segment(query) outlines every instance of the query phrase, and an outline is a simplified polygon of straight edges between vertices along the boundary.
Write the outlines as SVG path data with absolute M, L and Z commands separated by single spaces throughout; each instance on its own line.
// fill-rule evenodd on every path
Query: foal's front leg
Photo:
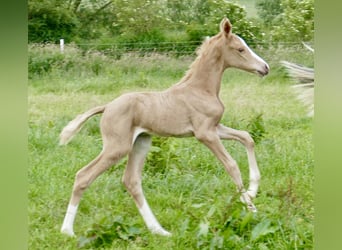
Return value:
M 256 195 L 258 190 L 260 178 L 260 172 L 258 168 L 254 150 L 254 142 L 252 138 L 248 132 L 246 131 L 237 130 L 232 128 L 227 127 L 221 124 L 220 123 L 217 127 L 217 132 L 220 138 L 223 139 L 230 140 L 234 140 L 238 141 L 244 145 L 246 149 L 247 153 L 249 168 L 249 187 L 247 192 L 248 194 L 251 198 L 255 198 Z
M 214 130 L 204 131 L 195 135 L 197 139 L 207 146 L 223 164 L 226 170 L 233 180 L 236 185 L 238 190 L 241 194 L 241 198 L 244 203 L 246 203 L 247 207 L 251 211 L 256 212 L 256 209 L 244 187 L 243 184 L 240 171 L 236 162 L 230 155 L 226 150 L 219 137 L 217 131 Z
M 145 157 L 149 150 L 151 143 L 151 137 L 148 135 L 141 135 L 136 138 L 132 151 L 129 154 L 127 166 L 123 178 L 123 182 L 127 189 L 134 199 L 139 211 L 143 218 L 145 223 L 149 230 L 153 233 L 168 236 L 172 235 L 164 229 L 159 223 L 149 206 L 144 196 L 141 183 L 142 173 Z

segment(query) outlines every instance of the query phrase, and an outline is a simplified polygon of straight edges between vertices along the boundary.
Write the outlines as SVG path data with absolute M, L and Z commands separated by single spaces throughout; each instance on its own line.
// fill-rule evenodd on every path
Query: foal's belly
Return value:
M 187 125 L 183 124 L 183 126 L 178 126 L 177 122 L 170 122 L 166 123 L 162 122 L 159 122 L 158 125 L 154 126 L 138 126 L 134 128 L 134 135 L 138 135 L 142 133 L 146 133 L 152 135 L 168 137 L 188 137 L 193 136 L 193 130 L 191 126 L 187 124 Z

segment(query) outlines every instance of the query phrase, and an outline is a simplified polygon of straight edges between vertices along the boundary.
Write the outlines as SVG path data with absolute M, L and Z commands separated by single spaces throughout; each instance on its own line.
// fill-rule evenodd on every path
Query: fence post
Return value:
M 60 50 L 62 54 L 64 51 L 64 39 L 60 39 Z

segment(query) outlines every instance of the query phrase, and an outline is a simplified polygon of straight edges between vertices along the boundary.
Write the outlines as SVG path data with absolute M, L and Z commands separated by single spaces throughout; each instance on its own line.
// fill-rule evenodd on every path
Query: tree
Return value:
M 226 15 L 231 21 L 234 28 L 234 32 L 242 37 L 248 42 L 254 42 L 261 39 L 261 33 L 257 26 L 247 19 L 245 10 L 237 4 L 232 3 L 225 0 L 191 0 L 187 1 L 173 0 L 137 0 L 133 1 L 125 0 L 29 0 L 29 42 L 57 42 L 60 38 L 64 38 L 66 42 L 73 41 L 112 41 L 114 36 L 115 38 L 125 42 L 159 42 L 165 40 L 165 34 L 171 30 L 187 31 L 190 40 L 201 41 L 203 36 L 209 36 L 217 33 L 219 23 Z
M 196 19 L 196 23 L 198 20 L 197 15 L 198 11 L 198 7 L 197 5 L 202 1 L 196 0 L 190 0 L 186 1 L 182 0 L 167 0 L 166 5 L 166 13 L 171 24 L 171 27 L 175 29 L 183 29 L 190 23 L 195 21 Z
M 62 1 L 55 0 L 51 1 L 28 1 L 28 38 L 29 42 L 55 42 L 62 38 L 68 41 L 77 34 L 77 30 L 78 22 L 77 18 L 72 11 L 68 11 L 66 3 L 65 5 Z
M 279 19 L 279 25 L 277 25 L 272 33 L 273 38 L 278 41 L 299 41 L 309 41 L 313 39 L 314 35 L 314 0 L 282 0 L 282 4 L 284 8 L 284 12 L 280 15 Z
M 133 1 L 123 0 L 114 0 L 115 10 L 115 14 L 117 18 L 116 23 L 121 29 L 121 34 L 140 34 L 149 33 L 155 30 L 165 29 L 166 19 L 163 6 L 163 1 L 153 0 L 145 1 L 147 0 L 137 0 Z
M 256 5 L 257 11 L 265 26 L 269 26 L 269 27 L 273 25 L 277 17 L 282 13 L 283 13 L 283 6 L 281 3 L 282 0 L 257 0 Z
M 258 0 L 257 4 L 258 12 L 266 28 L 270 29 L 270 38 L 273 41 L 292 42 L 309 41 L 313 39 L 314 35 L 314 0 Z
M 28 3 L 28 28 L 29 42 L 55 42 L 62 38 L 66 39 L 66 42 L 74 40 L 78 37 L 87 38 L 94 38 L 98 36 L 99 32 L 103 31 L 104 26 L 106 30 L 110 30 L 114 15 L 111 15 L 112 10 L 108 7 L 112 4 L 112 0 L 71 0 L 67 1 L 59 0 L 30 0 Z
M 259 27 L 254 24 L 247 18 L 247 14 L 244 8 L 237 4 L 225 1 L 226 0 L 200 0 L 198 5 L 197 18 L 196 22 L 192 23 L 188 26 L 188 33 L 191 40 L 201 40 L 202 36 L 206 35 L 210 36 L 216 34 L 218 29 L 218 25 L 223 17 L 228 17 L 233 25 L 233 29 L 234 33 L 240 36 L 245 39 L 247 43 L 252 43 L 262 39 L 262 34 L 260 31 Z

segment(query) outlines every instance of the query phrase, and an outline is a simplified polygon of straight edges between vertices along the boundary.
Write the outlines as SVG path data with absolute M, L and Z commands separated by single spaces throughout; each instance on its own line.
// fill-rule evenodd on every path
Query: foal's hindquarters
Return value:
M 128 162 L 122 180 L 129 193 L 131 194 L 147 226 L 151 232 L 166 236 L 170 235 L 159 223 L 153 214 L 144 196 L 141 181 L 141 176 L 145 158 L 150 148 L 151 142 L 151 136 L 144 132 L 147 130 L 134 126 L 135 114 L 137 113 L 131 110 L 137 108 L 134 101 L 139 94 L 134 94 L 124 95 L 115 100 L 107 105 L 103 114 L 100 125 L 103 143 L 103 148 L 100 154 L 94 160 L 77 172 L 70 201 L 68 207 L 61 230 L 63 233 L 74 236 L 73 225 L 79 203 L 83 193 L 99 175 L 109 168 L 117 163 L 124 156 L 128 155 Z

